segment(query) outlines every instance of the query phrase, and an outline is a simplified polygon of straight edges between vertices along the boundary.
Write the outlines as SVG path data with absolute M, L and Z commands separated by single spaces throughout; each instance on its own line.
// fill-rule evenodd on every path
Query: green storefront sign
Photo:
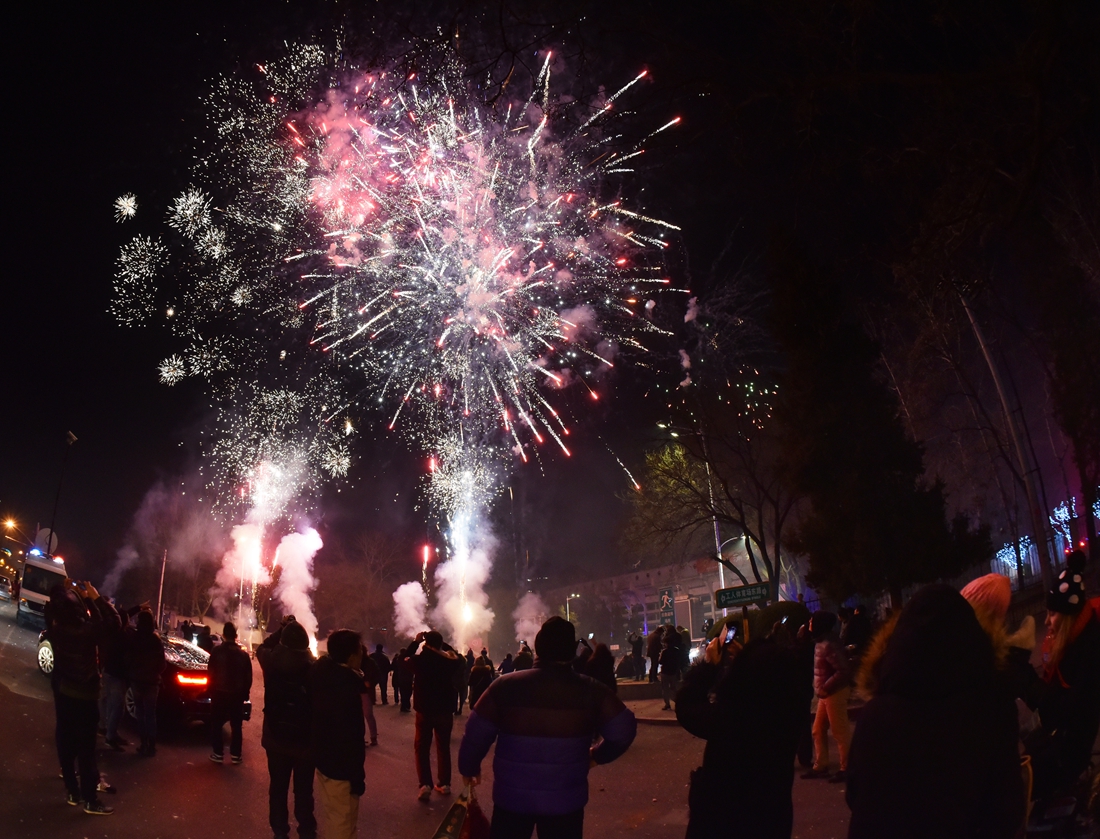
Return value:
M 715 590 L 715 600 L 718 609 L 752 605 L 757 603 L 764 604 L 770 597 L 770 583 L 760 583 L 748 585 Z

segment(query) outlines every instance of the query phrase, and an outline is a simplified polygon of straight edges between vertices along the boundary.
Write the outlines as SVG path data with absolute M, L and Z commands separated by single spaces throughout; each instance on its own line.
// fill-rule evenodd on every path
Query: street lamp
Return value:
M 567 621 L 571 621 L 570 612 L 570 601 L 573 599 L 578 599 L 582 596 L 579 594 L 570 594 L 566 600 L 566 608 L 567 616 L 566 614 Z

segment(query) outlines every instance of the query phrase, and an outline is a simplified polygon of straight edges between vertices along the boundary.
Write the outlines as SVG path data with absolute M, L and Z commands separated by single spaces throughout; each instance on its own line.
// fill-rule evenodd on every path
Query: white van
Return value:
M 37 626 L 42 629 L 45 625 L 45 605 L 48 601 L 51 588 L 63 582 L 67 574 L 63 560 L 27 553 L 21 577 L 16 617 L 17 625 Z

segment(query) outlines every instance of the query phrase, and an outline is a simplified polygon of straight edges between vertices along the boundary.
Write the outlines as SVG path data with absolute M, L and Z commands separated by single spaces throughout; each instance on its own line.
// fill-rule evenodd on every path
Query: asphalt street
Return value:
M 244 763 L 239 766 L 212 764 L 205 728 L 198 724 L 162 736 L 153 759 L 100 749 L 100 769 L 117 788 L 117 794 L 103 796 L 117 811 L 110 817 L 94 817 L 64 803 L 64 790 L 58 772 L 53 733 L 53 707 L 46 677 L 39 673 L 35 663 L 36 631 L 15 626 L 11 605 L 0 602 L 0 835 L 9 839 L 40 838 L 203 839 L 271 836 L 267 821 L 267 771 L 260 736 L 263 688 L 258 665 L 253 690 L 255 720 L 245 724 Z M 682 836 L 687 822 L 687 785 L 690 770 L 701 762 L 703 743 L 676 726 L 641 725 L 633 748 L 614 764 L 594 769 L 590 776 L 591 799 L 586 812 L 586 836 L 655 839 Z M 412 714 L 401 714 L 392 704 L 376 707 L 381 744 L 367 752 L 367 792 L 360 811 L 361 836 L 429 839 L 448 809 L 451 798 L 435 795 L 427 805 L 416 800 L 417 784 L 412 753 L 413 733 Z M 848 832 L 842 785 L 795 780 L 796 839 L 840 839 Z M 484 764 L 483 807 L 491 814 L 491 754 Z M 455 719 L 455 753 L 466 722 L 463 716 Z M 133 730 L 123 730 L 126 737 L 137 739 Z

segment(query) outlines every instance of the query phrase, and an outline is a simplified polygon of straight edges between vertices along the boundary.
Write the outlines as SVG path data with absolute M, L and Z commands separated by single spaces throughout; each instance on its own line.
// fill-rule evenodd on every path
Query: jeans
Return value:
M 127 680 L 104 673 L 102 677 L 101 696 L 101 713 L 104 719 L 106 730 L 106 737 L 109 742 L 117 740 L 118 730 L 124 709 L 125 695 L 128 685 Z
M 288 793 L 293 775 L 294 811 L 300 839 L 313 839 L 317 834 L 317 823 L 314 813 L 313 783 L 314 779 L 314 765 L 311 759 L 268 750 L 267 754 L 269 777 L 269 823 L 276 839 L 288 839 L 290 831 L 288 803 Z
M 680 671 L 670 669 L 661 673 L 662 697 L 666 707 L 674 700 L 679 688 L 680 682 Z
M 157 735 L 157 699 L 159 691 L 159 684 L 143 684 L 134 682 L 132 688 L 136 709 L 138 725 L 142 746 L 154 746 Z
M 451 784 L 451 736 L 453 725 L 453 712 L 426 714 L 416 711 L 414 746 L 420 786 L 433 786 L 430 757 L 433 735 L 436 742 L 436 754 L 439 786 L 443 786 Z
M 350 781 L 331 779 L 318 771 L 317 776 L 320 801 L 326 824 L 325 835 L 326 839 L 358 839 L 358 816 L 360 797 L 352 793 Z
M 817 710 L 812 730 L 815 748 L 814 770 L 827 769 L 829 765 L 828 742 L 828 731 L 831 726 L 837 744 L 839 756 L 839 769 L 846 772 L 850 739 L 848 713 L 848 700 L 851 688 L 846 687 L 827 697 L 819 698 Z
M 228 720 L 231 729 L 230 750 L 231 756 L 238 757 L 242 756 L 242 741 L 243 701 L 216 696 L 212 698 L 210 724 L 211 745 L 214 754 L 222 755 L 224 750 L 223 727 Z
M 506 810 L 499 806 L 494 806 L 490 831 L 490 839 L 530 839 L 537 826 L 538 839 L 582 839 L 584 808 L 567 814 L 559 815 L 542 815 L 517 813 Z
M 58 755 L 66 789 L 70 794 L 77 795 L 86 802 L 96 802 L 99 776 L 95 753 L 97 728 L 99 721 L 98 701 L 94 699 L 77 699 L 66 696 L 55 690 L 56 740 Z M 79 786 L 76 771 L 79 770 Z
M 377 725 L 374 713 L 374 697 L 370 693 L 364 696 L 363 707 L 364 715 L 371 742 L 376 744 L 378 734 Z
M 379 680 L 378 685 L 380 693 L 381 704 L 385 705 L 388 704 L 387 691 L 388 674 L 381 674 Z
M 632 659 L 634 670 L 634 676 L 635 680 L 641 681 L 645 679 L 646 673 L 646 667 L 644 657 L 640 655 L 632 655 Z

